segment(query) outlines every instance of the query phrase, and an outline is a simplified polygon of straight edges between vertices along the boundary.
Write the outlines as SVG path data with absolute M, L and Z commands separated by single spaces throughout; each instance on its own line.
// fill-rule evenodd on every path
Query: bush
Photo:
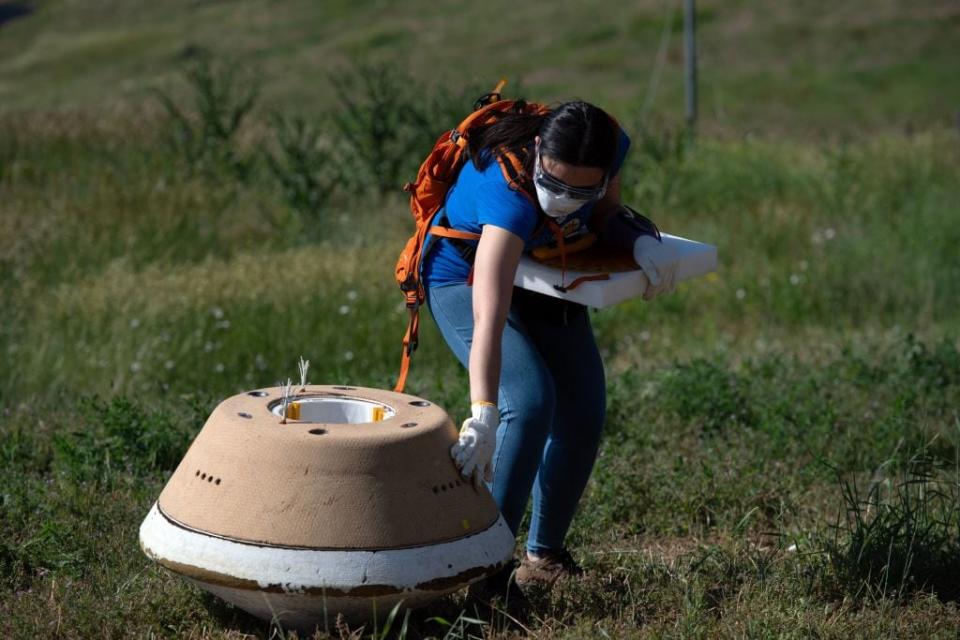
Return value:
M 635 128 L 628 160 L 631 166 L 624 174 L 626 179 L 623 188 L 624 199 L 640 210 L 653 213 L 661 211 L 673 204 L 675 191 L 681 184 L 689 148 L 690 134 L 684 129 L 652 128 L 640 123 Z
M 190 89 L 191 108 L 180 106 L 171 95 L 158 90 L 156 94 L 168 117 L 170 126 L 169 143 L 185 161 L 191 171 L 226 167 L 232 170 L 243 180 L 247 178 L 251 162 L 238 151 L 236 135 L 256 104 L 260 84 L 241 74 L 237 65 L 215 61 L 209 53 L 201 52 L 182 74 Z
M 272 119 L 276 151 L 264 151 L 264 157 L 268 168 L 281 187 L 284 199 L 290 208 L 300 216 L 302 221 L 307 222 L 308 229 L 317 229 L 322 219 L 323 211 L 341 177 L 341 172 L 331 151 L 330 143 L 322 137 L 320 127 L 301 117 L 290 117 L 277 113 Z
M 380 194 L 400 190 L 404 183 L 415 178 L 417 169 L 441 133 L 456 126 L 471 111 L 474 100 L 482 92 L 473 87 L 467 87 L 457 94 L 442 87 L 425 87 L 395 65 L 381 64 L 361 64 L 331 76 L 331 82 L 335 89 L 340 108 L 333 113 L 333 123 L 343 148 L 339 155 L 345 168 L 344 183 L 360 193 L 374 187 Z

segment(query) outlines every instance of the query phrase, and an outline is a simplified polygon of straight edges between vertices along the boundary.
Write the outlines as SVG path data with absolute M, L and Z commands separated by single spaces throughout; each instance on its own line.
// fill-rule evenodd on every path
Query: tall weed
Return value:
M 299 231 L 306 232 L 308 237 L 320 240 L 323 236 L 319 231 L 323 222 L 325 208 L 342 176 L 342 171 L 329 141 L 323 135 L 321 127 L 301 116 L 291 117 L 276 112 L 272 119 L 276 150 L 264 150 L 264 156 L 267 167 L 280 186 L 284 199 L 291 210 L 297 214 L 301 223 Z
M 873 482 L 864 495 L 855 480 L 840 480 L 844 507 L 834 528 L 834 536 L 825 547 L 833 567 L 839 588 L 854 597 L 907 596 L 920 591 L 930 591 L 942 599 L 960 599 L 960 583 L 956 580 L 960 572 L 960 467 L 955 467 L 952 473 L 945 473 L 935 460 L 921 453 L 911 460 L 907 470 L 901 477 Z
M 237 140 L 241 127 L 253 110 L 259 95 L 259 84 L 243 73 L 237 65 L 216 60 L 208 53 L 202 52 L 184 69 L 183 76 L 189 88 L 189 106 L 179 104 L 172 94 L 157 90 L 156 95 L 168 118 L 169 133 L 168 140 L 172 148 L 182 157 L 190 171 L 209 171 L 225 167 L 230 169 L 242 180 L 248 178 L 251 160 L 240 151 Z
M 459 91 L 453 91 L 444 86 L 425 86 L 395 64 L 379 63 L 362 63 L 331 76 L 331 83 L 336 91 L 338 108 L 333 112 L 332 118 L 343 149 L 339 155 L 345 169 L 344 183 L 355 191 L 362 192 L 371 189 L 384 193 L 399 190 L 404 183 L 414 178 L 417 169 L 441 133 L 456 126 L 471 110 L 479 89 L 468 86 Z
M 3 183 L 6 175 L 17 158 L 20 144 L 18 135 L 12 123 L 4 121 L 0 121 L 0 190 L 4 187 Z
M 638 124 L 631 133 L 633 137 L 630 152 L 630 169 L 625 172 L 624 183 L 621 188 L 625 200 L 643 211 L 660 212 L 674 203 L 677 189 L 682 185 L 690 138 L 689 132 L 682 129 L 673 129 L 666 127 L 652 127 L 646 124 Z
M 385 64 L 361 64 L 346 72 L 332 75 L 331 82 L 336 92 L 339 109 L 333 113 L 333 122 L 346 150 L 341 156 L 344 163 L 346 183 L 359 192 L 371 187 L 383 193 L 399 189 L 411 170 L 420 142 L 418 133 L 423 124 L 416 91 L 396 66 Z

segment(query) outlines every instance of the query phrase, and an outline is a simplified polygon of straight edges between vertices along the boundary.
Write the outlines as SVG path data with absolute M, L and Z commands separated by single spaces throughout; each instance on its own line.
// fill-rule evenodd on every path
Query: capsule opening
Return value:
M 395 411 L 388 406 L 377 402 L 358 399 L 323 397 L 295 397 L 288 402 L 286 416 L 283 415 L 283 402 L 273 402 L 269 408 L 274 415 L 304 423 L 351 424 L 365 424 L 374 423 L 389 419 L 395 415 Z

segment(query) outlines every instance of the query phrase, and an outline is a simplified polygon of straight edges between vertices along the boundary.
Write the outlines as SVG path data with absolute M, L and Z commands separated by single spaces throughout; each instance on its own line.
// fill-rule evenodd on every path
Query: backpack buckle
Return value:
M 502 99 L 500 91 L 493 91 L 485 94 L 476 100 L 473 106 L 475 112 L 476 111 L 484 107 Z
M 416 282 L 412 273 L 407 275 L 407 278 L 403 282 L 398 285 L 402 292 L 407 292 L 416 291 L 418 286 Z

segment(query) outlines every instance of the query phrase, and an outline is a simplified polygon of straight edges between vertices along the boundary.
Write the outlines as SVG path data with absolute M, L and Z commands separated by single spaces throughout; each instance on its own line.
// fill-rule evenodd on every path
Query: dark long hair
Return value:
M 472 132 L 468 145 L 470 157 L 477 168 L 484 171 L 498 154 L 511 153 L 522 159 L 526 178 L 532 175 L 534 154 L 530 153 L 535 136 L 539 135 L 541 139 L 540 153 L 562 162 L 578 166 L 598 167 L 605 171 L 609 170 L 616 156 L 618 128 L 614 120 L 600 108 L 582 101 L 574 101 L 561 104 L 548 113 L 539 115 L 525 114 L 518 109 L 504 114 L 497 122 Z M 522 188 L 531 189 L 528 178 Z

